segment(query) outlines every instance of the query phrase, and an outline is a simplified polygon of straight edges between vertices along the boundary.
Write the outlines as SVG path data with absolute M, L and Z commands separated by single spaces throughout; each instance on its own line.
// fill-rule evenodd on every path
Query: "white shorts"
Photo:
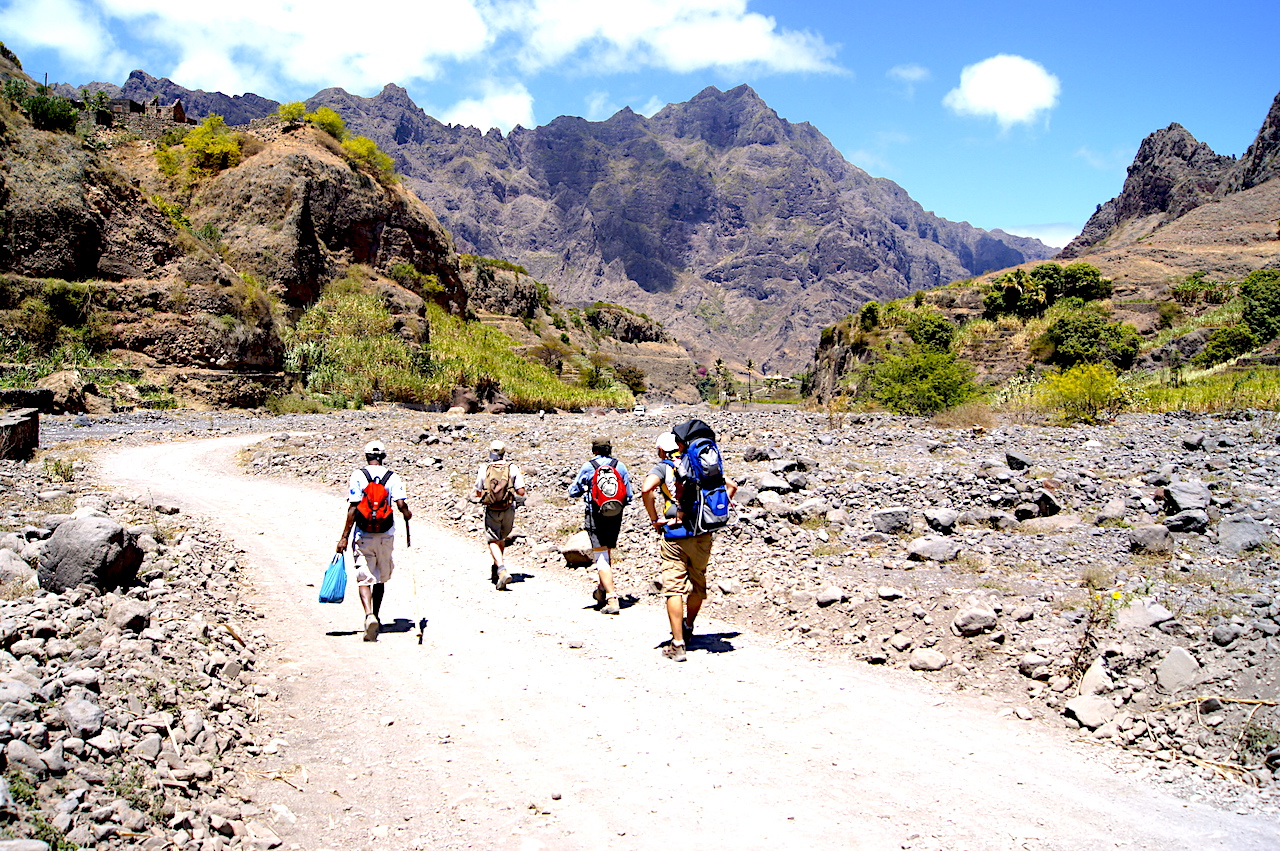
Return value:
M 394 533 L 361 533 L 356 534 L 353 543 L 355 577 L 357 586 L 368 586 L 388 582 L 393 570 L 393 554 Z

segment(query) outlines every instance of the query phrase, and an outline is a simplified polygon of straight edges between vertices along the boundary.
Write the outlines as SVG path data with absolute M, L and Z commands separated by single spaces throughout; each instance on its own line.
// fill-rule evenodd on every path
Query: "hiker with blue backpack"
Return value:
M 614 585 L 611 563 L 612 549 L 616 547 L 623 518 L 623 510 L 634 496 L 626 465 L 612 457 L 612 446 L 609 438 L 597 436 L 592 441 L 593 456 L 581 469 L 568 491 L 570 498 L 582 497 L 584 501 L 584 529 L 587 533 L 592 547 L 592 557 L 597 569 L 597 585 L 593 593 L 595 606 L 605 614 L 616 615 L 620 613 L 620 602 Z
M 354 556 L 355 576 L 360 599 L 364 610 L 364 641 L 375 641 L 380 631 L 379 613 L 385 589 L 394 567 L 392 558 L 395 529 L 393 505 L 398 508 L 407 524 L 413 515 L 407 504 L 405 487 L 399 475 L 385 467 L 386 447 L 381 441 L 373 440 L 364 447 L 366 465 L 353 471 L 348 486 L 348 508 L 342 534 L 337 543 L 337 553 L 344 553 L 354 527 L 355 531 L 351 543 Z
M 642 494 L 652 527 L 662 538 L 660 544 L 661 575 L 660 588 L 664 596 L 672 638 L 663 647 L 663 655 L 674 662 L 686 661 L 686 648 L 692 643 L 694 622 L 707 595 L 706 575 L 714 532 L 729 525 L 731 500 L 738 487 L 725 478 L 723 461 L 713 430 L 704 421 L 692 419 L 673 427 L 671 435 L 681 455 L 673 466 L 676 488 L 675 517 L 659 516 L 656 495 L 660 480 L 649 486 L 658 476 L 651 471 Z M 659 438 L 660 461 L 664 459 L 663 438 Z

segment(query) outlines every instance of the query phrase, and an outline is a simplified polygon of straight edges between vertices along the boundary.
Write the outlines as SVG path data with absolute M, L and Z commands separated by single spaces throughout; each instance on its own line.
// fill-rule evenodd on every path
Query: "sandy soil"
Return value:
M 662 610 L 643 602 L 612 618 L 589 609 L 588 587 L 555 577 L 529 575 L 518 556 L 511 564 L 518 581 L 505 593 L 493 591 L 483 544 L 434 526 L 425 510 L 414 519 L 412 549 L 400 542 L 382 619 L 391 627 L 376 643 L 362 642 L 354 587 L 339 606 L 317 604 L 315 590 L 343 520 L 342 494 L 291 482 L 241 476 L 235 454 L 258 435 L 108 450 L 98 459 L 101 482 L 125 493 L 142 490 L 207 520 L 245 548 L 254 582 L 250 592 L 276 649 L 257 669 L 277 678 L 281 700 L 263 703 L 262 717 L 279 735 L 251 779 L 255 800 L 273 811 L 284 846 L 305 849 L 752 849 L 801 848 L 916 849 L 1272 849 L 1280 846 L 1280 828 L 1265 819 L 1228 813 L 1175 798 L 1150 779 L 1140 763 L 998 713 L 1001 703 L 948 695 L 911 676 L 850 662 L 822 661 L 726 623 L 699 619 L 700 640 L 684 665 L 663 660 L 656 647 L 667 637 Z M 411 628 L 419 608 L 429 623 L 421 646 Z

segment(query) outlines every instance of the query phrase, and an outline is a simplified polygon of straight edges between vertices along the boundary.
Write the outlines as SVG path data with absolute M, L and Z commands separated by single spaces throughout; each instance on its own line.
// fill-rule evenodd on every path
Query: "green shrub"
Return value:
M 917 345 L 909 347 L 902 353 L 889 355 L 873 367 L 871 381 L 874 397 L 891 410 L 906 414 L 929 415 L 964 403 L 976 394 L 972 370 L 952 353 Z
M 957 332 L 956 326 L 942 314 L 932 310 L 918 310 L 908 319 L 905 330 L 908 335 L 917 345 L 938 351 L 949 351 Z
M 150 199 L 162 213 L 164 213 L 176 230 L 190 230 L 191 224 L 185 213 L 184 206 L 176 202 L 169 202 L 158 195 L 152 195 Z
M 880 306 L 878 302 L 870 301 L 862 305 L 858 314 L 858 320 L 860 325 L 863 330 L 868 332 L 872 331 L 880 325 Z
M 20 59 L 14 52 L 1 42 L 0 43 L 0 56 L 2 56 L 13 64 L 17 68 L 21 71 L 22 67 Z
M 1037 341 L 1037 348 L 1047 354 L 1047 361 L 1069 368 L 1077 364 L 1107 362 L 1121 369 L 1128 369 L 1136 358 L 1141 342 L 1141 337 L 1133 326 L 1127 323 L 1109 322 L 1099 311 L 1087 309 L 1072 312 L 1052 322 L 1046 330 L 1042 340 Z
M 281 103 L 276 111 L 276 115 L 282 122 L 291 123 L 300 122 L 304 120 L 306 113 L 306 105 L 302 102 Z
M 39 92 L 29 96 L 22 102 L 22 107 L 35 127 L 40 130 L 70 132 L 74 130 L 79 118 L 79 112 L 74 104 L 69 99 L 44 92 Z
M 188 167 L 195 176 L 215 173 L 238 164 L 241 157 L 241 147 L 239 137 L 227 127 L 222 116 L 215 114 L 210 114 L 199 125 L 188 132 L 182 144 L 187 154 L 186 158 Z
M 1272 269 L 1260 269 L 1252 272 L 1241 282 L 1240 291 L 1243 302 L 1242 322 L 1261 344 L 1268 342 L 1280 334 L 1280 270 Z
M 329 107 L 320 107 L 315 111 L 304 116 L 305 120 L 337 140 L 342 141 L 346 136 L 345 123 L 339 114 Z
M 406 262 L 398 262 L 387 268 L 387 275 L 405 288 L 425 297 L 435 295 L 443 292 L 443 287 L 435 274 L 424 274 L 411 264 Z
M 373 140 L 363 136 L 355 136 L 341 143 L 343 147 L 354 162 L 364 165 L 374 172 L 380 182 L 387 183 L 393 183 L 397 180 L 392 158 L 380 149 Z
M 1166 329 L 1174 327 L 1181 319 L 1183 315 L 1182 306 L 1176 302 L 1160 302 L 1158 305 L 1159 323 L 1159 327 Z
M 1078 262 L 1062 268 L 1061 296 L 1073 296 L 1088 301 L 1110 298 L 1114 290 L 1113 282 L 1109 279 L 1103 278 L 1096 267 L 1088 263 Z
M 1244 325 L 1234 325 L 1215 330 L 1211 335 L 1203 350 L 1192 359 L 1194 366 L 1209 367 L 1228 361 L 1258 347 L 1258 338 Z
M 1097 268 L 1087 263 L 1076 263 L 1063 267 L 1053 263 L 1043 263 L 1028 271 L 1018 268 L 992 279 L 990 288 L 984 297 L 983 304 L 986 317 L 992 319 L 1011 314 L 1026 318 L 1040 315 L 1062 298 L 1073 297 L 1086 302 L 1108 298 L 1113 293 L 1113 281 L 1102 277 Z
M 1082 363 L 1055 375 L 1047 376 L 1042 385 L 1042 400 L 1046 406 L 1058 412 L 1063 421 L 1069 423 L 1097 423 L 1101 417 L 1115 415 L 1127 405 L 1128 397 L 1113 368 L 1108 364 Z
M 13 105 L 19 105 L 26 99 L 29 94 L 29 86 L 27 81 L 17 78 L 10 78 L 4 81 L 3 88 L 3 94 Z
M 182 144 L 192 129 L 190 125 L 183 125 L 170 128 L 164 131 L 157 140 L 157 145 L 168 147 Z
M 183 161 L 182 155 L 165 146 L 158 146 L 155 153 L 157 165 L 162 174 L 168 177 L 175 177 L 181 172 Z

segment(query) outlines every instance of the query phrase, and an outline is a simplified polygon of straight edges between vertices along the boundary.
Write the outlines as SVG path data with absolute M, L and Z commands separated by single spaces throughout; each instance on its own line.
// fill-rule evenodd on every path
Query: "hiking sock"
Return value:
M 374 616 L 380 619 L 379 614 L 381 605 L 385 591 L 385 583 L 375 583 L 372 588 L 372 607 Z

